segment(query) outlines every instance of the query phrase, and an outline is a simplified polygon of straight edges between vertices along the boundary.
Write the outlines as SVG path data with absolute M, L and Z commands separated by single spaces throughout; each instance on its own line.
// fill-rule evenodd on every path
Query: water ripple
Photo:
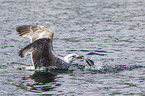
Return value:
M 5 96 L 6 95 L 50 95 L 91 96 L 96 96 L 96 93 L 98 96 L 107 95 L 144 95 L 145 83 L 144 84 L 145 76 L 145 66 L 144 68 L 145 60 L 145 47 L 144 49 L 145 41 L 145 37 L 144 33 L 145 25 L 145 14 L 144 16 L 145 8 L 145 1 L 141 0 L 82 0 L 28 0 L 0 0 L 0 19 L 0 30 L 1 28 L 0 37 L 0 78 L 0 94 Z M 15 30 L 15 28 L 21 25 L 32 25 L 41 25 L 49 28 L 54 31 L 54 43 L 53 41 L 55 52 L 58 54 L 64 56 L 71 53 L 75 53 L 86 56 L 95 62 L 95 69 L 91 69 L 82 61 L 75 62 L 69 70 L 57 71 L 56 70 L 52 73 L 45 73 L 22 70 L 15 70 L 19 67 L 25 67 L 32 66 L 31 61 L 30 54 L 23 59 L 19 58 L 17 54 L 18 51 L 25 46 L 30 43 L 28 39 L 19 37 Z

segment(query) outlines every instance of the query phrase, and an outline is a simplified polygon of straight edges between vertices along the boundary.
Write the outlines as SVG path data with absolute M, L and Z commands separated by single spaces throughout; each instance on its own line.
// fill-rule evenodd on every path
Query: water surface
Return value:
M 57 0 L 1 0 L 0 3 L 0 30 L 1 28 L 0 37 L 0 79 L 0 95 L 6 96 L 7 95 L 19 95 L 23 96 L 28 95 L 32 96 L 49 95 L 57 95 L 64 96 L 62 95 L 87 96 L 97 96 L 110 95 L 114 96 L 121 95 L 145 95 L 145 50 L 145 22 L 145 1 L 141 0 L 108 0 L 110 1 L 102 0 Z M 95 69 L 91 70 L 83 61 L 75 61 L 69 70 L 60 70 L 46 73 L 42 72 L 37 72 L 26 70 L 17 70 L 18 67 L 27 67 L 32 65 L 30 55 L 29 55 L 22 59 L 18 56 L 17 52 L 26 45 L 30 42 L 28 38 L 19 37 L 15 29 L 17 27 L 23 25 L 41 25 L 50 28 L 54 33 L 54 49 L 57 54 L 64 56 L 71 53 L 75 53 L 83 55 L 95 61 Z

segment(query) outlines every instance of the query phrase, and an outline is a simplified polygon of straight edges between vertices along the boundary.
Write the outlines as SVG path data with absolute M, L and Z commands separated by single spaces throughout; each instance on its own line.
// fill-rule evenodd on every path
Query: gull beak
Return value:
M 77 59 L 81 59 L 85 60 L 90 67 L 93 67 L 94 65 L 94 61 L 91 60 L 87 58 L 82 55 L 78 55 L 77 58 Z
M 83 55 L 79 55 L 75 58 L 80 59 L 84 59 L 84 56 Z

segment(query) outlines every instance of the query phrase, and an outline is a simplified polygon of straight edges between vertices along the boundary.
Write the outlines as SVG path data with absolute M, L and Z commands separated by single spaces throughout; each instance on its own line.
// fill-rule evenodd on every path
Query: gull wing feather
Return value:
M 47 38 L 43 38 L 38 40 L 37 40 L 32 43 L 31 43 L 25 47 L 23 49 L 19 51 L 19 55 L 20 57 L 24 57 L 26 55 L 30 53 L 32 53 L 32 58 L 34 65 L 35 69 L 40 69 L 42 66 L 47 67 L 52 65 L 54 63 L 52 62 L 54 57 L 50 54 L 48 53 L 52 50 L 48 49 L 51 48 L 48 46 L 51 46 L 51 41 L 48 37 L 48 40 Z
M 39 39 L 42 38 L 49 38 L 51 41 L 53 39 L 53 35 L 54 33 L 49 29 L 43 26 L 33 25 L 22 25 L 24 26 L 20 26 L 16 28 L 16 30 L 20 36 L 25 37 L 26 37 L 30 38 L 33 43 L 34 41 Z

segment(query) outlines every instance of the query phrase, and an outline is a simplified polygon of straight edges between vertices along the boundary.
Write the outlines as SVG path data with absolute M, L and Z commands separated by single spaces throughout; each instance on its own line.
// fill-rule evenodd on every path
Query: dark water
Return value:
M 145 95 L 145 0 L 0 0 L 0 45 L 0 95 L 5 96 L 15 95 L 24 96 L 48 95 L 71 96 L 106 96 L 110 95 L 113 96 L 122 95 L 120 96 L 129 95 L 141 96 Z M 14 28 L 23 25 L 30 25 L 32 24 L 37 25 L 41 25 L 49 28 L 54 31 L 54 49 L 57 54 L 64 56 L 71 53 L 75 53 L 79 54 L 84 55 L 91 59 L 95 61 L 95 69 L 91 69 L 87 66 L 85 67 L 86 63 L 82 61 L 75 61 L 69 70 L 55 70 L 50 73 L 37 72 L 26 70 L 17 70 L 18 67 L 27 67 L 32 65 L 31 63 L 30 54 L 23 59 L 19 58 L 17 54 L 18 51 L 30 42 L 29 39 L 25 38 L 19 37 Z

